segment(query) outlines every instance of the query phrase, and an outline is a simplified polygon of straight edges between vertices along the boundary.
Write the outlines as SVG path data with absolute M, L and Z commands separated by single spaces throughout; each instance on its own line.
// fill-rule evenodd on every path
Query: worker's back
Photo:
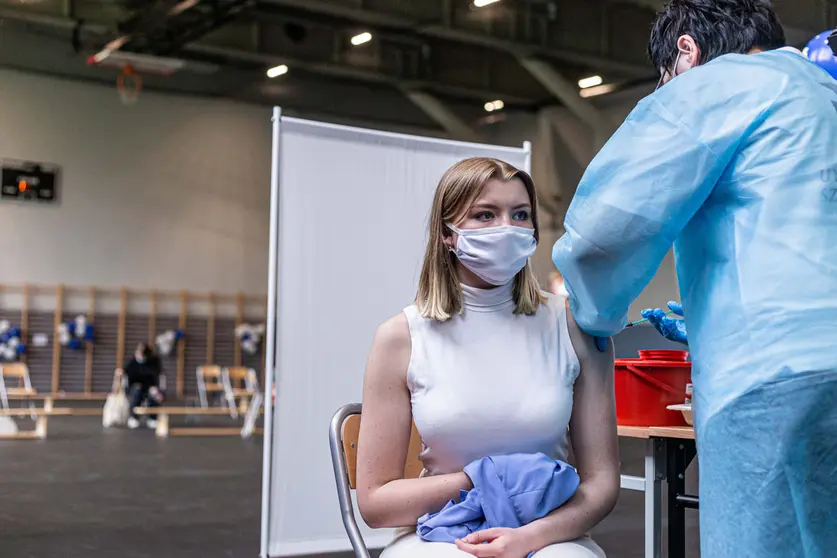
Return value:
M 837 159 L 837 81 L 795 52 L 775 51 L 753 55 L 727 55 L 675 79 L 679 86 L 694 89 L 694 105 L 706 118 L 689 118 L 690 124 L 698 122 L 698 137 L 725 137 L 725 149 L 734 153 L 708 198 L 687 225 L 676 245 L 681 291 L 686 307 L 691 349 L 697 362 L 696 385 L 715 395 L 706 404 L 705 413 L 721 407 L 727 401 L 774 377 L 777 381 L 806 374 L 837 374 Z M 701 88 L 713 88 L 712 95 L 701 96 Z

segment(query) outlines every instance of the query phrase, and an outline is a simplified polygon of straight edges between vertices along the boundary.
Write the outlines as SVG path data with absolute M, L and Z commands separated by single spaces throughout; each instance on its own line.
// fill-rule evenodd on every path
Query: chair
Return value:
M 227 378 L 220 366 L 214 365 L 197 366 L 196 372 L 198 392 L 201 407 L 208 408 L 208 393 L 222 393 L 226 402 L 229 406 L 229 399 L 228 395 L 231 391 Z M 231 412 L 235 413 L 234 404 Z
M 369 552 L 363 539 L 354 514 L 351 491 L 356 489 L 357 453 L 362 408 L 361 404 L 350 404 L 340 408 L 333 417 L 330 425 L 329 440 L 333 467 L 343 523 L 357 558 L 370 558 Z M 418 478 L 424 468 L 418 457 L 422 449 L 421 437 L 413 424 L 408 450 L 404 474 L 404 478 Z
M 37 395 L 37 390 L 32 387 L 29 371 L 27 365 L 19 362 L 7 363 L 0 365 L 0 402 L 5 409 L 9 409 L 8 395 L 25 397 L 26 398 Z M 17 385 L 14 387 L 6 387 L 6 378 L 15 379 Z M 29 406 L 34 412 L 34 404 L 30 398 Z M 33 420 L 35 416 L 33 413 Z
M 227 367 L 222 370 L 225 377 L 224 385 L 230 386 L 230 391 L 225 394 L 231 408 L 235 407 L 237 398 L 242 398 L 242 405 L 239 411 L 246 414 L 250 402 L 256 394 L 260 392 L 258 377 L 255 370 L 251 368 L 241 367 Z

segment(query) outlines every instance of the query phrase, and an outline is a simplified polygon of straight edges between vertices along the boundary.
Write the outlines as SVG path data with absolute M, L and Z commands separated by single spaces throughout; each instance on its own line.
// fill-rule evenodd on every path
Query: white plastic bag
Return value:
M 122 386 L 121 380 L 117 379 L 114 383 L 114 387 L 112 393 L 108 395 L 103 411 L 103 417 L 102 421 L 105 428 L 124 425 L 127 421 L 130 415 L 130 404 Z
M 0 417 L 0 435 L 7 436 L 15 436 L 18 432 L 18 428 L 16 422 L 10 417 Z

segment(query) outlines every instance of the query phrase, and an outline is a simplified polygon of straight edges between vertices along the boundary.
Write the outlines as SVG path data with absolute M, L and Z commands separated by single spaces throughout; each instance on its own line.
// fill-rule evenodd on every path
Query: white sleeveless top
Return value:
M 567 460 L 567 432 L 573 404 L 573 384 L 581 370 L 569 336 L 563 298 L 544 293 L 547 299 L 534 316 L 514 315 L 513 283 L 487 291 L 462 285 L 464 312 L 443 323 L 422 317 L 415 305 L 405 309 L 411 336 L 412 350 L 407 379 L 410 392 L 413 418 L 424 445 L 421 457 L 427 474 L 443 474 L 461 471 L 470 461 L 491 455 L 540 452 L 561 460 Z

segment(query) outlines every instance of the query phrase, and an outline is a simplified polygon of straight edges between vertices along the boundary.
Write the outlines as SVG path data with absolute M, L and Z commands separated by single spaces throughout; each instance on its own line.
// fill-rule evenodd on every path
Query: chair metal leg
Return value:
M 9 405 L 7 392 L 4 379 L 2 375 L 2 367 L 0 367 L 0 404 L 1 402 L 4 409 L 9 409 Z
M 329 440 L 333 467 L 343 523 L 355 553 L 356 558 L 371 558 L 369 553 L 355 518 L 349 481 L 342 440 L 342 426 L 348 416 L 361 413 L 361 404 L 351 404 L 343 407 L 335 414 L 330 425 Z
M 198 392 L 200 404 L 202 408 L 208 408 L 208 403 L 207 398 L 205 381 L 203 375 L 199 369 L 196 371 Z

